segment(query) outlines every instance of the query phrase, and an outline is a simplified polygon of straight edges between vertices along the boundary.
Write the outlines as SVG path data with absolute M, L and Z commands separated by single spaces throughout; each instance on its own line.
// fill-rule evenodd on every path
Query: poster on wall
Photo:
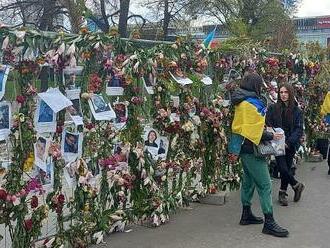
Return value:
M 10 134 L 11 120 L 11 106 L 9 102 L 7 102 L 3 101 L 5 102 L 0 102 L 0 140 L 5 140 L 7 139 L 9 134 Z
M 10 66 L 6 65 L 1 65 L 0 63 L 0 99 L 1 101 L 5 93 L 6 83 L 10 69 Z
M 71 162 L 75 160 L 81 156 L 82 154 L 82 147 L 83 135 L 82 133 L 74 132 L 70 132 L 66 130 L 65 130 L 62 135 L 61 150 L 62 155 L 63 153 L 63 157 L 66 162 Z
M 102 95 L 100 93 L 99 95 L 95 94 L 88 100 L 88 101 L 90 108 L 91 111 L 96 121 L 97 120 L 110 120 L 115 118 L 116 117 L 115 113 L 111 107 L 110 104 L 106 103 Z
M 78 88 L 76 89 L 66 90 L 66 94 L 67 98 L 71 100 L 72 104 L 71 106 L 67 107 L 67 112 L 75 124 L 76 126 L 83 125 L 83 117 L 81 108 L 80 93 L 81 92 L 80 88 Z

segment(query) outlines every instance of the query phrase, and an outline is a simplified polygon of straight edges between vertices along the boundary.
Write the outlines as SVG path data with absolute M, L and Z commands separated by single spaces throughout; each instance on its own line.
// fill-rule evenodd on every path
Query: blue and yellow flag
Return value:
M 325 118 L 325 119 L 327 123 L 330 123 L 330 92 L 328 91 L 323 103 L 321 106 L 321 115 L 326 117 Z
M 204 40 L 203 43 L 205 47 L 206 48 L 210 48 L 212 41 L 214 38 L 216 30 L 216 26 L 213 31 L 210 32 Z
M 261 100 L 254 98 L 248 98 L 243 101 L 235 107 L 235 111 L 234 118 L 232 125 L 232 132 L 240 135 L 246 138 L 255 144 L 258 145 L 260 142 L 264 128 L 265 122 L 265 115 L 266 109 L 264 105 Z

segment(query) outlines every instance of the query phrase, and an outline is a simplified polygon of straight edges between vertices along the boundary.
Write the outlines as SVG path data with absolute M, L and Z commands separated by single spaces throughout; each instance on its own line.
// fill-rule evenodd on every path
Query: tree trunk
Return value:
M 43 13 L 40 19 L 39 29 L 42 30 L 53 31 L 54 12 L 55 6 L 56 8 L 55 1 L 51 0 L 48 1 L 43 1 Z
M 130 0 L 120 0 L 120 8 L 119 25 L 119 33 L 121 37 L 127 37 L 127 23 L 129 10 Z
M 169 10 L 169 0 L 164 0 L 164 12 L 163 29 L 163 36 L 164 40 L 166 40 L 168 35 L 168 30 L 171 16 Z

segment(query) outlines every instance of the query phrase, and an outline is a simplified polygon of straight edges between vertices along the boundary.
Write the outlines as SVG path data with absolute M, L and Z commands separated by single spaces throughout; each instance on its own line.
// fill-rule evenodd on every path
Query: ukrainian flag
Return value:
M 254 98 L 248 98 L 243 101 L 235 107 L 235 111 L 234 118 L 232 125 L 232 132 L 240 135 L 246 138 L 255 144 L 258 145 L 260 142 L 264 128 L 265 122 L 265 117 L 266 109 L 262 101 L 258 99 Z
M 328 91 L 323 103 L 321 106 L 321 115 L 324 116 L 325 116 L 325 120 L 329 123 L 330 123 L 330 92 Z

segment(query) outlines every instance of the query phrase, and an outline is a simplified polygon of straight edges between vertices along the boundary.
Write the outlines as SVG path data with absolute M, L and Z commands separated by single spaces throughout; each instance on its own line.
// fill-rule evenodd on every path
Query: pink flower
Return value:
M 26 231 L 30 232 L 31 231 L 33 226 L 33 222 L 32 219 L 28 219 L 24 221 L 24 227 Z

